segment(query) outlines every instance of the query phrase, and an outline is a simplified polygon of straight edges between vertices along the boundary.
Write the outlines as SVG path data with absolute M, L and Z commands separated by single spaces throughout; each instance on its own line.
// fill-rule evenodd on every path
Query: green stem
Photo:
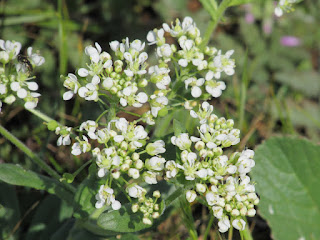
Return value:
M 248 221 L 245 219 L 246 221 L 246 226 L 244 230 L 242 231 L 241 232 L 245 240 L 253 240 L 253 238 L 249 229 Z
M 183 217 L 184 221 L 185 224 L 189 231 L 189 232 L 191 239 L 196 240 L 198 239 L 197 232 L 194 225 L 194 221 L 191 208 L 190 203 L 186 201 L 185 196 L 181 196 L 180 199 L 180 208 L 182 211 L 184 215 Z
M 108 109 L 106 110 L 100 114 L 98 118 L 97 118 L 95 122 L 97 123 L 101 118 L 102 116 L 106 114 L 109 110 Z
M 72 174 L 74 178 L 88 165 L 93 162 L 91 161 L 93 160 L 90 160 L 88 161 L 79 168 Z
M 228 233 L 228 240 L 232 240 L 233 232 L 233 227 L 231 224 L 231 226 Z
M 214 216 L 213 213 L 210 212 L 209 215 L 210 213 L 210 219 L 208 223 L 207 227 L 204 234 L 203 240 L 206 240 L 208 236 L 214 220 Z
M 32 109 L 28 109 L 28 111 L 32 113 L 46 122 L 49 122 L 55 120 L 51 118 L 50 117 L 43 113 L 38 110 Z
M 48 165 L 41 159 L 35 154 L 24 144 L 2 126 L 0 124 L 0 133 L 18 148 L 22 151 L 36 164 L 48 174 L 52 177 L 60 181 L 61 177 L 61 176 Z M 62 182 L 62 183 L 66 189 L 70 190 L 71 192 L 75 192 L 75 189 L 70 185 L 64 182 Z
M 206 31 L 201 45 L 200 48 L 203 49 L 207 46 L 211 36 L 215 29 L 217 25 L 225 11 L 229 6 L 229 5 L 232 0 L 223 0 L 220 4 L 217 10 L 218 11 L 210 11 L 209 13 L 211 16 L 212 20 L 210 21 Z

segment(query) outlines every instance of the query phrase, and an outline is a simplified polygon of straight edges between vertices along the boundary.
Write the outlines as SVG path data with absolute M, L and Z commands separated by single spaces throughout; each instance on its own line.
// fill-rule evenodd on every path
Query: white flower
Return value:
M 1 39 L 0 40 L 0 48 L 7 52 L 9 55 L 10 59 L 12 59 L 16 57 L 20 52 L 21 48 L 21 44 L 20 42 L 8 41 L 10 40 L 5 41 Z
M 213 206 L 212 208 L 214 216 L 218 219 L 221 219 L 223 215 L 223 208 L 219 206 Z
M 80 126 L 79 130 L 82 131 L 84 129 L 86 132 L 87 130 L 88 136 L 92 139 L 97 139 L 97 135 L 95 133 L 96 129 L 98 126 L 98 125 L 95 121 L 89 120 L 87 121 L 82 123 Z
M 178 136 L 179 137 L 173 136 L 171 139 L 172 144 L 177 146 L 181 150 L 186 150 L 190 148 L 192 142 L 191 141 L 189 138 L 188 134 L 187 133 L 183 133 Z
M 60 128 L 62 127 L 57 127 L 55 130 L 55 132 L 57 135 L 60 134 L 62 135 L 58 138 L 57 142 L 57 146 L 66 145 L 70 145 L 71 143 L 70 135 L 71 131 L 72 128 L 70 127 L 63 127 L 63 129 Z M 62 134 L 61 132 L 62 129 Z
M 157 184 L 157 178 L 156 180 L 157 173 L 155 172 L 149 171 L 147 171 L 143 173 L 143 177 L 145 182 L 148 184 Z
M 113 209 L 113 210 L 117 210 L 121 208 L 121 204 L 119 201 L 115 200 L 114 191 L 110 187 L 103 185 L 101 185 L 98 193 L 95 197 L 97 201 L 95 205 L 96 208 L 101 208 L 105 205 L 109 206 L 111 205 Z
M 206 84 L 205 90 L 214 97 L 216 98 L 222 95 L 222 91 L 226 89 L 226 86 L 224 82 L 222 81 L 217 81 L 219 82 L 213 81 L 206 81 L 205 86 Z
M 94 63 L 98 63 L 100 59 L 100 54 L 102 51 L 101 47 L 96 41 L 95 43 L 95 47 L 90 46 L 92 45 L 86 47 L 85 50 L 85 54 L 90 57 L 90 60 Z M 81 76 L 80 73 L 79 75 Z
M 227 232 L 230 227 L 230 222 L 228 217 L 226 216 L 225 216 L 221 218 L 218 223 L 219 231 L 222 233 Z
M 127 187 L 126 191 L 129 195 L 130 197 L 137 198 L 143 197 L 145 195 L 146 191 L 145 189 L 136 184 L 134 184 L 132 185 Z
M 98 97 L 97 86 L 91 83 L 87 83 L 85 87 L 81 87 L 78 92 L 79 96 L 86 99 L 86 100 L 91 101 L 97 101 L 98 99 Z
M 198 79 L 191 77 L 193 78 L 188 78 L 190 79 L 185 80 L 185 88 L 187 89 L 190 84 L 192 87 L 191 91 L 191 95 L 196 98 L 200 97 L 202 93 L 202 91 L 200 87 L 204 84 L 205 81 L 204 78 L 200 78 Z
M 128 172 L 128 176 L 132 177 L 134 179 L 138 179 L 140 176 L 139 170 L 134 168 L 130 168 Z
M 159 42 L 163 42 L 165 41 L 164 36 L 164 30 L 162 29 L 157 29 L 153 31 L 149 31 L 147 35 L 147 41 L 149 42 L 148 46 L 149 45 L 157 44 Z
M 164 168 L 164 163 L 166 162 L 165 159 L 160 157 L 155 156 L 149 159 L 147 159 L 146 163 L 146 167 L 150 170 L 158 171 L 162 171 Z
M 166 174 L 167 178 L 172 178 L 176 176 L 179 170 L 179 167 L 182 167 L 178 164 L 174 162 L 176 161 L 171 160 L 169 161 L 167 161 L 165 167 L 167 171 L 166 170 Z
M 243 231 L 245 228 L 246 222 L 242 219 L 236 219 L 232 221 L 232 224 L 234 228 L 240 231 Z
M 129 123 L 128 122 L 125 118 L 119 118 L 119 119 L 114 121 L 115 123 L 115 127 L 120 131 L 124 133 L 127 132 L 128 127 Z
M 32 47 L 28 47 L 27 52 L 28 56 L 31 61 L 35 66 L 39 66 L 43 64 L 45 61 L 44 57 L 43 57 L 36 53 L 32 53 Z
M 167 150 L 164 148 L 165 144 L 163 140 L 158 140 L 153 143 L 149 143 L 146 148 L 146 150 L 148 154 L 153 156 L 159 154 L 163 153 Z
M 75 74 L 69 73 L 67 78 L 65 80 L 63 85 L 68 89 L 70 89 L 70 91 L 65 92 L 63 95 L 63 99 L 65 100 L 69 100 L 74 96 L 72 95 L 76 94 L 80 85 L 76 76 Z
M 191 203 L 192 202 L 196 199 L 197 195 L 195 191 L 191 190 L 188 190 L 186 193 L 186 197 L 187 201 Z
M 77 142 L 72 145 L 72 149 L 71 153 L 76 156 L 81 154 L 82 152 L 84 153 L 90 150 L 90 146 L 91 147 L 86 136 L 82 136 L 83 140 L 82 142 L 79 138 L 78 141 L 79 142 Z

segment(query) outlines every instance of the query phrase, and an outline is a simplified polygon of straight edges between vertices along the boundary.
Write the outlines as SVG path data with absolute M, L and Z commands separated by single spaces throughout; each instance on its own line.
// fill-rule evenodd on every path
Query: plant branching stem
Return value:
M 201 45 L 201 49 L 203 49 L 207 46 L 211 36 L 214 31 L 215 30 L 218 23 L 223 15 L 225 11 L 229 6 L 232 0 L 223 0 L 218 7 L 219 8 L 215 11 L 210 11 L 209 13 L 211 16 L 211 20 L 204 35 L 204 37 Z

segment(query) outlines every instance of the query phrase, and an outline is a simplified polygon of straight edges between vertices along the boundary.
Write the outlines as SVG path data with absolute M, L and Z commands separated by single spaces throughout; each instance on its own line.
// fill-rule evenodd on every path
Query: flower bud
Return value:
M 248 210 L 247 213 L 248 216 L 251 217 L 255 216 L 256 212 L 257 211 L 253 208 L 252 208 Z
M 160 216 L 159 212 L 153 212 L 152 214 L 152 218 L 155 219 L 160 217 Z
M 135 213 L 139 210 L 139 205 L 137 204 L 133 204 L 131 208 L 132 212 Z
M 130 166 L 127 164 L 122 164 L 120 169 L 122 169 L 120 170 L 125 172 L 129 170 Z
M 191 203 L 192 202 L 196 199 L 197 195 L 195 191 L 191 190 L 188 190 L 186 193 L 186 197 L 187 201 Z
M 153 192 L 153 197 L 158 198 L 160 198 L 161 194 L 159 190 L 157 190 Z
M 218 180 L 213 177 L 209 177 L 211 178 L 209 180 L 211 184 L 216 185 L 218 184 Z
M 132 160 L 135 161 L 136 161 L 140 159 L 140 155 L 138 153 L 134 152 L 131 157 Z
M 234 209 L 231 211 L 231 215 L 234 216 L 239 216 L 240 214 L 240 213 L 238 209 Z
M 202 141 L 198 141 L 195 145 L 195 149 L 199 151 L 201 150 L 205 147 L 205 143 Z
M 154 206 L 154 210 L 157 211 L 159 211 L 160 207 L 159 209 L 159 204 L 155 204 Z
M 230 204 L 226 204 L 225 206 L 225 210 L 228 212 L 231 212 L 232 210 L 232 208 Z
M 114 179 L 118 179 L 120 176 L 120 172 L 118 171 L 114 172 L 112 172 L 112 176 Z
M 143 161 L 139 159 L 139 161 L 138 159 L 135 163 L 135 167 L 138 169 L 142 169 L 144 165 Z
M 144 78 L 142 79 L 140 79 L 138 83 L 138 87 L 143 88 L 147 86 L 148 85 L 148 81 Z
M 148 218 L 144 217 L 143 219 L 143 223 L 147 225 L 152 225 L 152 221 Z
M 206 185 L 198 183 L 196 185 L 196 190 L 200 193 L 204 193 L 206 190 Z
M 242 207 L 240 210 L 241 217 L 242 216 L 246 216 L 248 211 L 247 212 L 247 208 L 246 207 Z

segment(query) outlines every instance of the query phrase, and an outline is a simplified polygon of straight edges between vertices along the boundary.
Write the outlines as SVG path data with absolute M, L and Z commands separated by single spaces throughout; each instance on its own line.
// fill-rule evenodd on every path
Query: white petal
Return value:
M 199 87 L 195 86 L 194 86 L 191 91 L 191 95 L 196 98 L 200 97 L 202 93 L 201 89 Z
M 79 76 L 84 77 L 88 76 L 89 73 L 87 69 L 83 68 L 80 68 L 78 71 Z
M 17 96 L 22 99 L 26 97 L 27 95 L 27 91 L 24 89 L 22 88 L 17 91 Z
M 68 91 L 64 93 L 63 96 L 63 100 L 66 100 L 64 101 L 69 100 L 73 97 L 74 94 L 73 91 Z

